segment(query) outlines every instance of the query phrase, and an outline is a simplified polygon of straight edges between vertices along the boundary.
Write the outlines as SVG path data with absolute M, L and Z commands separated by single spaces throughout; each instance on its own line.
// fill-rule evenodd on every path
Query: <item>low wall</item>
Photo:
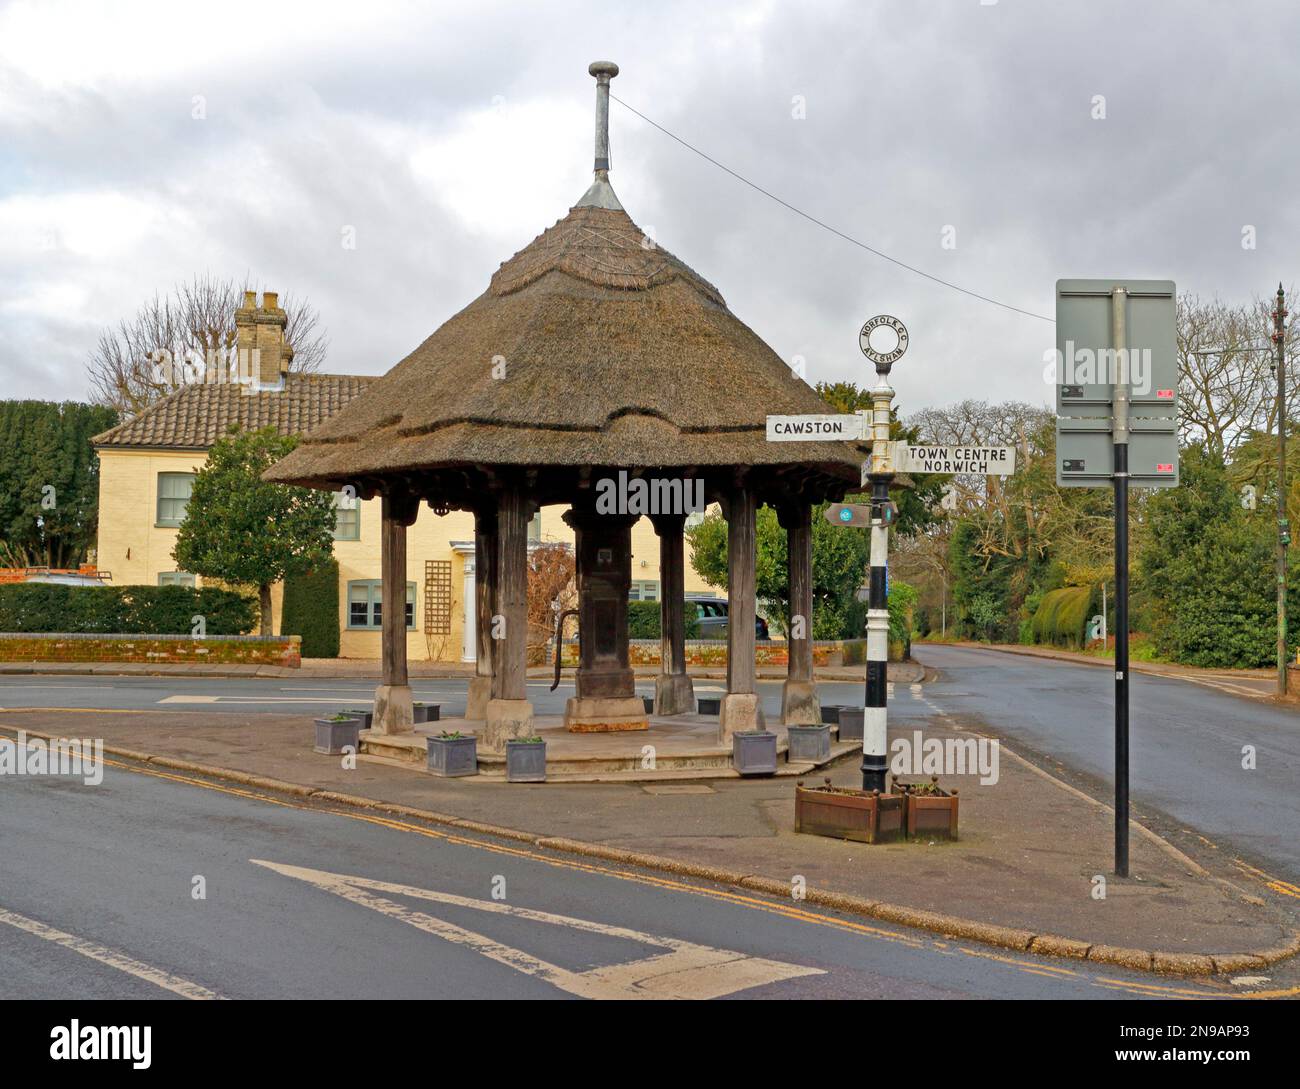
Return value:
M 834 667 L 866 664 L 866 639 L 813 641 L 814 666 Z M 725 666 L 728 654 L 727 642 L 723 640 L 687 640 L 685 644 L 687 666 Z M 761 667 L 783 667 L 788 665 L 788 645 L 782 641 L 755 643 L 755 664 Z M 633 666 L 661 665 L 660 640 L 630 640 L 629 645 L 629 664 Z M 577 664 L 578 650 L 576 641 L 567 639 L 562 648 L 562 664 L 571 666 Z M 890 642 L 889 660 L 900 661 L 907 657 L 907 648 L 902 642 Z M 554 662 L 554 650 L 548 647 L 530 664 L 539 665 Z
M 301 666 L 301 637 L 246 635 L 210 636 L 58 633 L 43 634 L 0 633 L 0 662 L 80 662 L 168 664 L 235 664 L 268 665 L 296 668 Z

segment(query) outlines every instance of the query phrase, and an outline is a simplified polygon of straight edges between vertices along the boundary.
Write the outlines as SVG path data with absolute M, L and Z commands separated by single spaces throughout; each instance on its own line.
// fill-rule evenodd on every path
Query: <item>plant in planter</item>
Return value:
M 539 736 L 534 736 L 507 740 L 506 746 L 507 782 L 543 782 L 546 778 L 546 741 Z
M 315 737 L 314 752 L 335 755 L 343 753 L 346 746 L 350 746 L 354 754 L 359 748 L 359 733 L 362 726 L 360 719 L 350 714 L 339 713 L 327 718 L 315 719 Z
M 940 838 L 958 840 L 958 824 L 959 802 L 957 789 L 949 792 L 938 786 L 938 776 L 932 776 L 929 782 L 905 783 L 894 780 L 894 791 L 902 791 L 905 801 L 905 822 L 907 835 L 911 838 Z
M 830 758 L 830 726 L 826 724 L 820 725 L 791 725 L 787 727 L 788 743 L 787 761 L 808 761 L 819 764 Z
M 457 777 L 477 774 L 477 735 L 444 730 L 439 735 L 431 735 L 426 738 L 428 771 L 442 777 Z
M 339 713 L 360 719 L 362 725 L 361 729 L 371 729 L 373 722 L 373 711 L 360 709 L 346 709 Z
M 801 780 L 796 785 L 795 828 L 797 832 L 872 844 L 898 840 L 903 837 L 905 797 L 900 793 L 882 794 L 877 791 L 866 792 L 858 789 L 835 787 L 827 777 L 821 787 L 806 787 Z
M 733 734 L 733 768 L 743 776 L 775 774 L 777 767 L 777 736 L 775 732 L 763 730 L 739 731 Z

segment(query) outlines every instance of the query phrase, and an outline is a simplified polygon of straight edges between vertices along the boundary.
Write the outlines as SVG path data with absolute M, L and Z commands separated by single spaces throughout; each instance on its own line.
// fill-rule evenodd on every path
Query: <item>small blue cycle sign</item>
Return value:
M 853 513 L 851 509 L 846 508 L 839 511 L 839 517 L 842 522 L 848 522 L 852 521 Z

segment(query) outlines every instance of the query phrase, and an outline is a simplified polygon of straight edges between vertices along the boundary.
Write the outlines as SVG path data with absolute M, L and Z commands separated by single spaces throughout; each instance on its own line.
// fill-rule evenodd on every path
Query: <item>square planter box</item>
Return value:
M 959 799 L 956 791 L 948 792 L 938 788 L 936 783 L 926 784 L 903 784 L 895 780 L 895 789 L 903 790 L 905 801 L 905 825 L 908 838 L 936 838 L 958 840 Z M 917 793 L 917 787 L 924 785 L 938 793 Z
M 830 725 L 792 725 L 787 728 L 789 744 L 787 755 L 787 761 L 809 761 L 820 764 L 830 758 Z
M 368 711 L 357 709 L 347 709 L 339 713 L 345 714 L 360 720 L 362 729 L 368 729 L 372 728 L 373 718 L 373 711 Z
M 839 722 L 839 732 L 838 736 L 840 741 L 863 741 L 864 727 L 864 708 L 844 707 L 840 709 Z
M 697 699 L 698 714 L 703 715 L 710 715 L 715 716 L 720 714 L 721 697 L 701 697 Z
M 900 840 L 903 836 L 905 800 L 903 794 L 885 794 L 843 789 L 832 790 L 807 788 L 796 785 L 795 832 L 872 844 Z
M 839 714 L 842 708 L 842 705 L 831 705 L 823 704 L 821 707 L 821 720 L 823 724 L 838 724 L 839 720 Z
M 440 704 L 413 704 L 413 723 L 422 723 L 440 721 Z
M 508 740 L 506 744 L 506 777 L 508 782 L 544 782 L 546 778 L 546 741 L 530 741 Z
M 339 722 L 321 718 L 315 720 L 315 739 L 314 752 L 335 755 L 343 753 L 345 746 L 351 746 L 354 753 L 359 751 L 359 732 L 362 727 L 360 719 L 351 717 Z
M 742 776 L 775 774 L 777 768 L 777 735 L 770 731 L 742 731 L 733 734 L 733 766 Z
M 458 738 L 427 737 L 427 767 L 430 772 L 441 777 L 459 777 L 477 774 L 477 737 L 471 734 Z

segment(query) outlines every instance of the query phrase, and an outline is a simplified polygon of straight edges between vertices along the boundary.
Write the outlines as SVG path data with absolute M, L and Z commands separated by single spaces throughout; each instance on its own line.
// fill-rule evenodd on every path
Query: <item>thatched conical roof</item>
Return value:
M 802 466 L 819 476 L 857 484 L 864 447 L 845 442 L 775 443 L 766 441 L 766 415 L 833 412 L 774 351 L 730 311 L 717 288 L 647 237 L 620 206 L 602 170 L 595 184 L 571 212 L 500 267 L 484 292 L 332 418 L 308 434 L 300 447 L 267 473 L 269 479 L 318 487 L 471 466 L 667 468 L 741 466 Z

